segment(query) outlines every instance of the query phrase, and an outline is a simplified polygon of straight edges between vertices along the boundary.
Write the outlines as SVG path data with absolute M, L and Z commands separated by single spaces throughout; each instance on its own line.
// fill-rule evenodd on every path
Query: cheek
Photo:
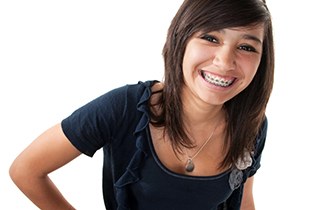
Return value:
M 254 77 L 256 73 L 260 63 L 260 59 L 251 59 L 247 60 L 247 61 L 243 63 L 243 67 L 241 68 L 243 69 L 245 74 L 248 79 L 249 80 L 251 81 L 253 77 Z
M 194 54 L 193 50 L 190 49 L 189 45 L 188 45 L 185 51 L 184 57 L 183 60 L 182 67 L 184 74 L 184 75 L 188 72 L 190 72 L 193 66 Z
M 189 69 L 189 70 L 193 69 L 194 70 L 202 64 L 207 63 L 210 59 L 210 55 L 213 53 L 209 50 L 196 44 L 189 43 L 187 46 L 184 57 L 183 62 L 183 67 Z

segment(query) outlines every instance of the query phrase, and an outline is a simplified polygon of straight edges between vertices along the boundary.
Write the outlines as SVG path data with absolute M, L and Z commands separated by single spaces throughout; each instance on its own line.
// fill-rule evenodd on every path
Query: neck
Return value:
M 203 128 L 207 129 L 212 128 L 213 123 L 215 125 L 219 123 L 220 122 L 224 121 L 225 117 L 225 113 L 223 107 L 223 105 L 215 105 L 209 104 L 195 97 L 190 97 L 190 94 L 189 97 L 182 97 L 183 109 L 183 119 L 188 130 L 191 126 L 194 129 L 199 129 Z

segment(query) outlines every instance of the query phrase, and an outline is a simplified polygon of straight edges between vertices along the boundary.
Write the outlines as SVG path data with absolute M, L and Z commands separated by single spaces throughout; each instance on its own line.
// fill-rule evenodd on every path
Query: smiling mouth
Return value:
M 228 79 L 211 74 L 202 70 L 200 70 L 200 73 L 204 80 L 211 84 L 216 85 L 214 86 L 224 87 L 228 87 L 232 85 L 235 80 L 235 78 Z

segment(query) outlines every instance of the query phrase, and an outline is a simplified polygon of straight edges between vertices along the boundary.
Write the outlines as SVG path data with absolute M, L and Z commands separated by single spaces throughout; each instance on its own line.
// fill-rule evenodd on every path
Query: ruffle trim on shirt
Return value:
M 137 182 L 141 179 L 140 174 L 140 170 L 147 156 L 148 143 L 146 139 L 146 132 L 142 132 L 148 127 L 150 118 L 149 119 L 148 106 L 148 101 L 151 95 L 151 87 L 153 83 L 150 81 L 145 83 L 142 83 L 145 88 L 139 101 L 137 105 L 137 110 L 142 114 L 140 119 L 136 126 L 134 134 L 136 137 L 136 151 L 133 156 L 123 175 L 120 178 L 115 184 L 116 194 L 116 198 L 118 205 L 118 210 L 128 210 L 131 208 L 127 206 L 130 205 L 129 199 L 128 195 L 129 195 L 127 186 Z M 138 83 L 141 84 L 141 82 Z
M 252 156 L 249 152 L 245 152 L 245 154 L 243 158 L 239 158 L 231 172 L 229 178 L 229 185 L 232 191 L 233 191 L 241 186 L 240 185 L 244 183 L 246 180 L 248 176 L 247 177 L 247 173 L 244 172 L 245 170 L 252 166 L 253 160 Z

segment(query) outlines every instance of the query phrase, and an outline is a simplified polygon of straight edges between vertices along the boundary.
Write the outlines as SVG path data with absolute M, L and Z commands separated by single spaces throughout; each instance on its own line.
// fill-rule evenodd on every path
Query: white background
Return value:
M 14 185 L 8 175 L 9 166 L 16 156 L 35 138 L 43 131 L 67 116 L 78 107 L 111 89 L 129 83 L 135 83 L 140 80 L 162 79 L 163 65 L 161 53 L 169 23 L 183 0 L 172 0 L 152 1 L 148 0 L 128 1 L 108 1 L 58 0 L 54 1 L 18 0 L 5 1 L 0 0 L 0 133 L 1 146 L 0 159 L 0 209 L 10 210 L 22 209 L 26 210 L 37 209 Z M 318 76 L 319 66 L 319 33 L 316 22 L 320 17 L 315 1 L 311 0 L 298 1 L 294 0 L 268 0 L 273 17 L 276 48 L 276 70 L 274 91 L 268 107 L 269 131 L 261 168 L 256 175 L 254 188 L 257 210 L 284 209 L 315 209 L 318 205 L 318 197 L 314 192 L 320 188 L 317 172 L 319 164 L 317 131 L 320 117 L 319 110 Z M 92 158 L 82 156 L 51 175 L 68 200 L 79 209 L 104 209 L 101 186 L 102 150 Z

